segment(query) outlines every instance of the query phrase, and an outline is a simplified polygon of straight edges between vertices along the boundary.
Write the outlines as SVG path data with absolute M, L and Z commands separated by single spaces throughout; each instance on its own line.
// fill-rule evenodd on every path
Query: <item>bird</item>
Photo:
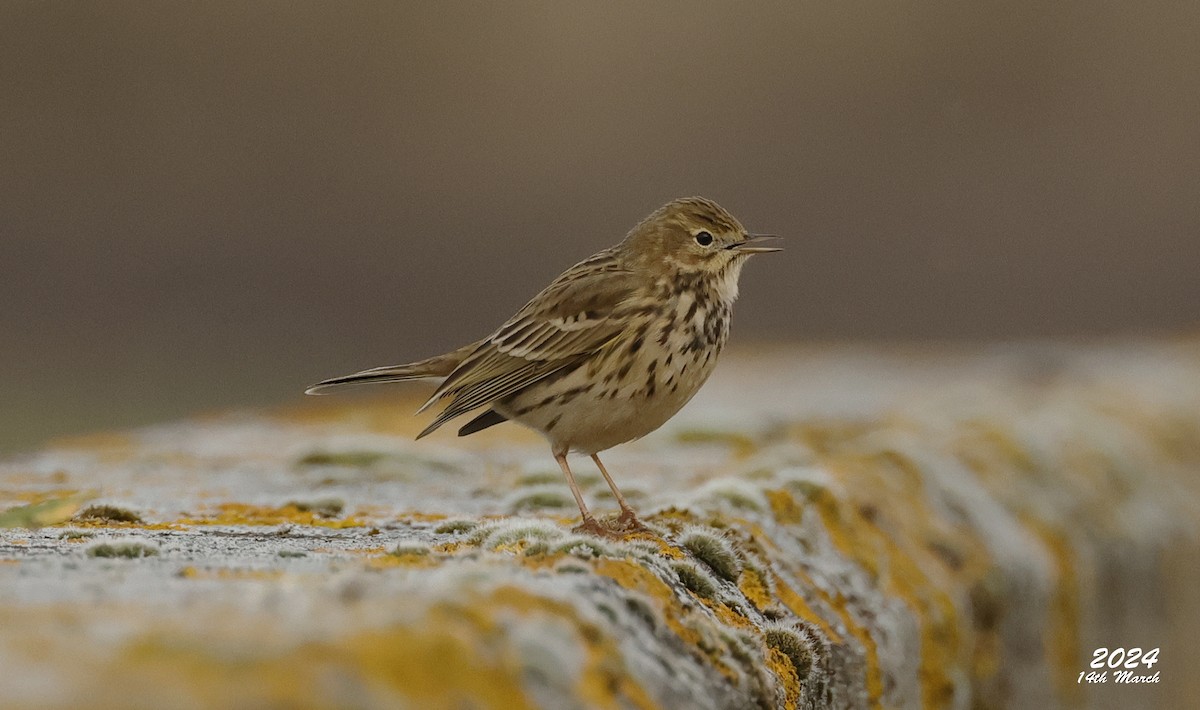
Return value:
M 699 196 L 670 200 L 631 229 L 622 241 L 589 257 L 567 269 L 489 336 L 452 351 L 408 364 L 377 367 L 319 382 L 307 388 L 306 394 L 321 394 L 344 387 L 432 378 L 444 378 L 417 414 L 442 401 L 447 405 L 416 438 L 423 438 L 454 418 L 483 410 L 457 431 L 462 437 L 510 420 L 544 435 L 581 512 L 580 532 L 613 536 L 613 529 L 600 524 L 588 508 L 566 457 L 571 452 L 589 455 L 608 484 L 621 510 L 615 526 L 621 531 L 647 530 L 599 458 L 600 453 L 655 431 L 679 411 L 708 379 L 728 338 L 732 306 L 739 294 L 739 277 L 749 256 L 782 250 L 762 243 L 776 235 L 750 234 L 734 216 L 713 201 Z

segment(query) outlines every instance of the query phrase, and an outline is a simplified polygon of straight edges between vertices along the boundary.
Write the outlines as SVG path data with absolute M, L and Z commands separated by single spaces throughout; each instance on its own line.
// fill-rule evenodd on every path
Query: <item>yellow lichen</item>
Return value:
M 660 554 L 671 559 L 683 559 L 687 557 L 686 553 L 680 548 L 657 536 L 637 534 L 629 536 L 632 539 L 647 539 L 657 545 Z
M 823 616 L 813 609 L 811 605 L 786 582 L 776 575 L 773 579 L 773 584 L 779 601 L 789 610 L 798 617 L 812 623 L 822 630 L 832 643 L 842 643 L 842 637 Z M 814 585 L 808 587 L 821 596 L 828 606 L 835 611 L 847 626 L 853 626 L 853 620 L 849 618 L 843 605 L 836 602 L 817 590 Z
M 430 568 L 438 566 L 440 562 L 437 558 L 427 554 L 405 553 L 407 554 L 388 554 L 369 558 L 366 562 L 368 568 L 373 569 L 401 568 Z
M 1011 474 L 1014 470 L 1023 475 L 1033 474 L 1037 469 L 1037 463 L 1010 431 L 993 422 L 984 420 L 972 420 L 962 425 L 960 437 L 955 446 L 956 455 L 986 480 Z
M 28 504 L 35 504 L 50 500 L 70 498 L 80 495 L 84 492 L 74 488 L 52 488 L 37 490 L 0 490 L 0 501 L 17 501 Z
M 797 524 L 801 522 L 803 510 L 788 491 L 782 489 L 764 490 L 776 521 L 782 524 Z
M 874 428 L 871 424 L 865 422 L 826 420 L 814 420 L 791 426 L 786 433 L 808 445 L 817 454 L 828 454 L 840 450 Z
M 738 580 L 738 586 L 743 595 L 759 610 L 767 609 L 777 602 L 771 595 L 766 581 L 758 570 L 752 569 L 744 569 Z
M 366 527 L 370 524 L 354 516 L 338 519 L 329 519 L 311 510 L 302 510 L 294 505 L 277 507 L 228 502 L 217 505 L 212 512 L 196 517 L 186 517 L 173 522 L 179 525 L 234 525 L 267 526 L 291 524 L 332 528 Z
M 725 603 L 711 600 L 702 600 L 706 607 L 713 611 L 720 622 L 729 627 L 741 629 L 752 629 L 756 628 L 753 622 L 739 610 Z
M 1081 653 L 1079 638 L 1079 583 L 1075 561 L 1076 557 L 1067 537 L 1049 524 L 1030 515 L 1024 515 L 1021 520 L 1031 532 L 1042 541 L 1054 561 L 1056 580 L 1052 595 L 1044 641 L 1047 659 L 1058 669 L 1054 674 L 1059 692 L 1068 703 L 1080 703 L 1083 696 L 1083 687 L 1074 681 L 1072 674 L 1076 670 Z
M 107 529 L 170 530 L 185 530 L 190 523 L 184 522 L 122 522 L 100 519 L 83 519 L 73 518 L 63 522 L 60 526 L 68 526 L 74 528 L 97 529 Z
M 0 528 L 36 528 L 55 525 L 68 521 L 73 517 L 85 501 L 85 497 L 76 495 L 63 498 L 49 499 L 0 511 Z
M 440 522 L 446 520 L 448 516 L 442 513 L 432 513 L 413 511 L 409 511 L 396 516 L 397 521 L 405 524 L 434 523 Z M 375 515 L 382 515 L 385 511 L 380 506 L 361 506 L 355 510 L 354 515 L 358 517 L 365 517 Z
M 577 695 L 587 707 L 619 709 L 629 707 L 652 710 L 658 707 L 626 669 L 623 657 L 615 641 L 604 630 L 581 621 L 576 611 L 567 604 L 540 597 L 523 588 L 512 586 L 506 586 L 496 590 L 488 601 L 488 608 L 504 607 L 527 613 L 547 613 L 564 619 L 578 628 L 588 652 L 577 689 Z
M 189 564 L 178 571 L 175 576 L 185 579 L 200 579 L 230 581 L 250 580 L 259 581 L 267 581 L 279 579 L 285 575 L 283 570 L 222 567 L 201 568 Z
M 51 447 L 58 448 L 80 450 L 89 450 L 95 452 L 110 452 L 114 451 L 129 452 L 133 450 L 136 443 L 132 436 L 126 433 L 108 431 L 77 435 L 55 439 L 50 442 Z
M 767 646 L 765 660 L 767 666 L 779 680 L 785 692 L 785 700 L 784 709 L 789 710 L 795 710 L 798 706 L 800 698 L 801 685 L 793 664 L 783 652 L 777 648 Z
M 905 601 L 920 619 L 921 642 L 920 673 L 923 703 L 928 707 L 945 707 L 955 696 L 954 681 L 947 669 L 971 665 L 977 654 L 969 634 L 972 630 L 961 623 L 958 605 L 967 603 L 964 593 L 952 598 L 952 590 L 968 590 L 985 572 L 990 562 L 982 543 L 952 529 L 928 508 L 919 485 L 920 474 L 906 458 L 891 450 L 838 456 L 829 462 L 829 471 L 846 483 L 843 497 L 836 501 L 837 513 L 831 511 L 831 499 L 817 505 L 834 543 L 848 557 L 855 560 L 878 579 L 883 590 Z M 851 632 L 871 649 L 875 642 L 860 624 L 851 624 Z M 868 688 L 878 673 L 878 660 L 868 659 Z
M 726 659 L 711 649 L 705 650 L 703 638 L 697 630 L 687 623 L 685 618 L 690 612 L 680 606 L 675 590 L 650 571 L 635 562 L 603 558 L 593 561 L 595 573 L 612 579 L 625 588 L 638 591 L 651 597 L 659 602 L 665 624 L 681 639 L 701 657 L 730 680 L 737 679 L 737 672 L 727 664 Z
M 285 653 L 240 653 L 233 657 L 216 649 L 181 643 L 167 635 L 151 635 L 132 645 L 114 673 L 134 673 L 136 678 L 153 678 L 163 686 L 176 688 L 176 697 L 190 697 L 201 706 L 326 707 L 330 696 L 321 683 L 333 674 L 389 694 L 397 701 L 432 710 L 477 706 L 501 708 L 526 708 L 530 701 L 519 684 L 520 668 L 514 655 L 471 640 L 492 630 L 479 628 L 476 621 L 447 606 L 435 607 L 421 625 L 388 627 L 356 633 L 332 640 L 307 642 Z
M 676 440 L 685 444 L 703 444 L 714 443 L 729 446 L 733 451 L 736 457 L 743 458 L 750 456 L 758 450 L 758 445 L 752 437 L 742 433 L 713 429 L 691 429 L 681 431 L 676 434 Z

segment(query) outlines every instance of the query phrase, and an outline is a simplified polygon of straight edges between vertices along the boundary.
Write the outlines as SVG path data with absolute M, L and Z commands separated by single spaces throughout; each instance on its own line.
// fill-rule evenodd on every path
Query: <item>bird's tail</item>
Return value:
M 307 388 L 305 393 L 309 395 L 324 394 L 334 390 L 358 385 L 397 382 L 428 378 L 444 377 L 449 375 L 479 344 L 473 343 L 452 352 L 408 364 L 378 367 L 343 376 L 322 381 Z

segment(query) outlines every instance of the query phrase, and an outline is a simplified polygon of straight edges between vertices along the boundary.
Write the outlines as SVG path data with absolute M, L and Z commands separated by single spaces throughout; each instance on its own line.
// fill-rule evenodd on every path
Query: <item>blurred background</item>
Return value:
M 787 235 L 787 252 L 755 261 L 744 276 L 733 341 L 972 341 L 1188 333 L 1200 323 L 1200 3 L 836 1 L 766 5 L 673 3 L 65 2 L 2 0 L 0 16 L 0 453 L 27 449 L 59 434 L 123 426 L 206 409 L 294 401 L 312 381 L 366 367 L 420 358 L 481 337 L 567 266 L 621 238 L 641 217 L 672 197 L 701 193 L 725 205 L 752 230 Z

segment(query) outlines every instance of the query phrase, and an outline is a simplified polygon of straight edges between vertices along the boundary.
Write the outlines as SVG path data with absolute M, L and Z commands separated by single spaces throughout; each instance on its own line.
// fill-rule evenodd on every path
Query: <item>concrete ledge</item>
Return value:
M 393 390 L 388 400 L 324 399 L 277 412 L 229 414 L 70 441 L 0 465 L 0 706 L 20 708 L 303 707 L 788 708 L 811 707 L 1180 707 L 1200 693 L 1191 665 L 1200 616 L 1200 344 L 1180 342 L 1082 347 L 1048 346 L 961 351 L 785 349 L 729 357 L 705 392 L 666 429 L 605 457 L 610 469 L 655 531 L 610 542 L 571 533 L 573 502 L 541 440 L 512 426 L 464 439 L 410 440 L 422 422 L 409 416 L 420 388 Z M 1149 684 L 1077 683 L 1097 647 L 1161 649 Z M 599 476 L 583 474 L 594 508 L 613 508 Z

